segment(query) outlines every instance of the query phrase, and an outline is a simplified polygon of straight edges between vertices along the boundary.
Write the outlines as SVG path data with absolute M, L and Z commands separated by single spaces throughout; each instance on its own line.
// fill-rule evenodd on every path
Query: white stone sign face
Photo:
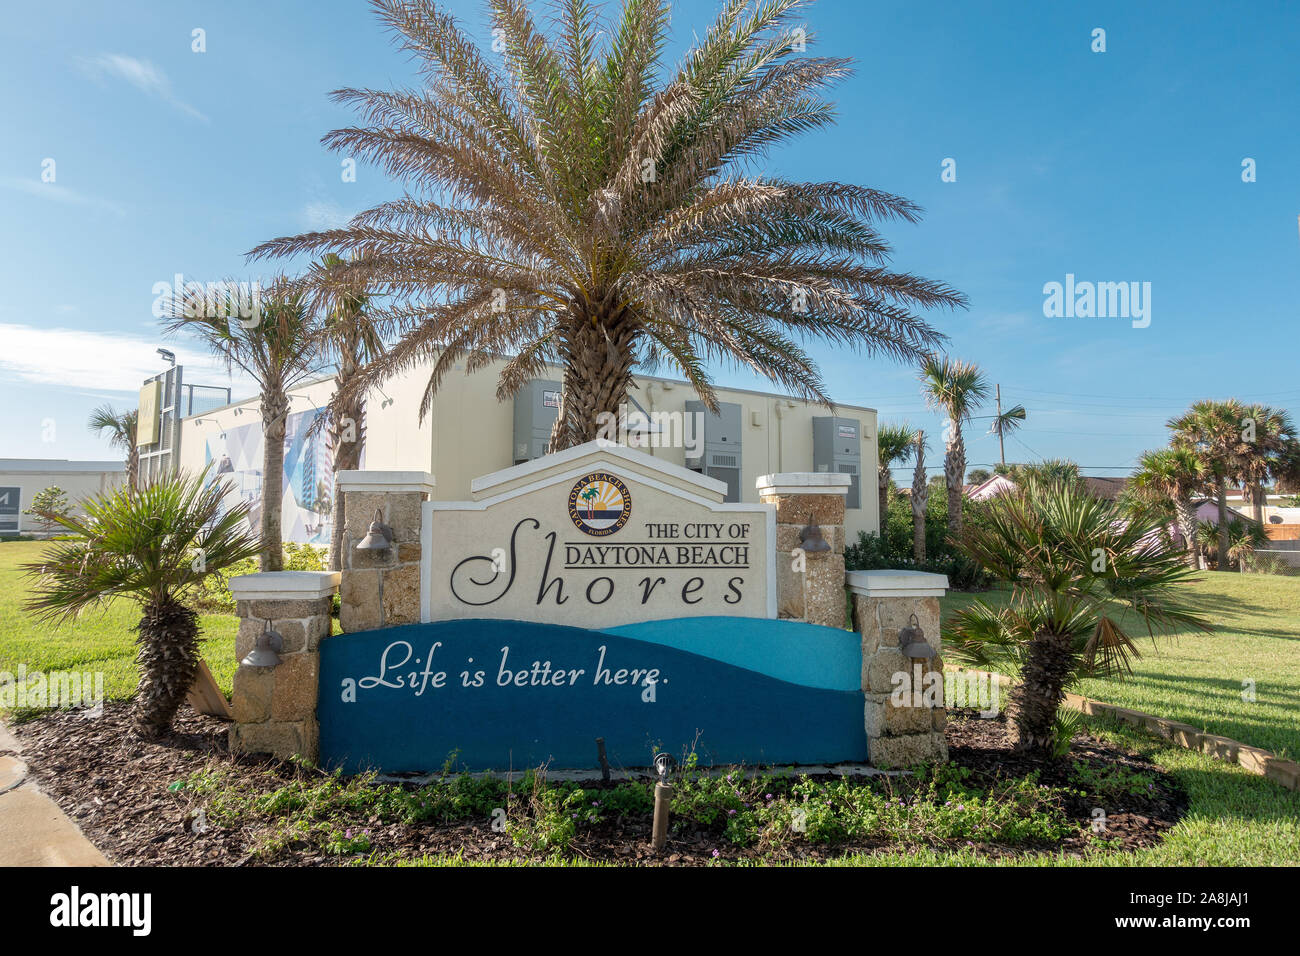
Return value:
M 723 484 L 624 446 L 594 442 L 475 480 L 471 502 L 426 502 L 423 534 L 422 620 L 475 618 L 510 619 L 596 628 L 649 620 L 701 616 L 776 617 L 774 505 L 723 503 Z

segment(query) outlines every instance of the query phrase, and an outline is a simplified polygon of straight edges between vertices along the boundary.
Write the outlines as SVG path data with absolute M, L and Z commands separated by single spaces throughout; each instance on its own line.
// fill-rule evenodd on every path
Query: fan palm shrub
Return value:
M 111 405 L 105 404 L 94 409 L 88 421 L 88 427 L 90 431 L 102 437 L 106 436 L 110 444 L 124 452 L 128 486 L 135 489 L 138 484 L 139 458 L 137 442 L 137 433 L 138 411 L 134 409 L 128 411 L 118 412 Z
M 966 454 L 962 428 L 988 394 L 989 384 L 980 369 L 973 363 L 931 356 L 925 359 L 921 366 L 922 391 L 928 405 L 946 414 L 944 476 L 946 484 L 950 534 L 958 535 L 962 529 L 962 502 L 966 464 Z
M 1215 563 L 1215 570 L 1224 571 L 1234 567 L 1239 571 L 1245 570 L 1246 563 L 1256 551 L 1264 548 L 1270 540 L 1262 526 L 1236 517 L 1229 519 L 1225 528 L 1221 528 L 1213 522 L 1203 521 L 1197 523 L 1195 535 L 1200 546 Z M 1225 535 L 1228 542 L 1227 550 L 1220 550 L 1220 543 Z
M 712 411 L 718 407 L 709 369 L 716 363 L 743 366 L 814 402 L 829 403 L 819 370 L 801 344 L 811 339 L 914 363 L 944 339 L 917 310 L 965 306 L 965 297 L 943 284 L 891 269 L 883 221 L 917 222 L 920 209 L 911 201 L 870 187 L 834 182 L 800 182 L 749 171 L 769 150 L 800 134 L 828 128 L 835 109 L 821 94 L 851 72 L 848 59 L 807 56 L 802 0 L 729 0 L 675 69 L 664 66 L 671 5 L 665 0 L 625 0 L 608 22 L 585 0 L 558 3 L 554 23 L 539 23 L 523 0 L 496 0 L 486 6 L 496 52 L 488 55 L 448 12 L 431 0 L 375 0 L 374 7 L 418 65 L 421 82 L 406 90 L 342 89 L 332 96 L 360 112 L 361 124 L 327 134 L 325 145 L 382 168 L 406 187 L 406 195 L 358 214 L 343 228 L 275 239 L 252 250 L 253 257 L 335 254 L 403 329 L 386 358 L 355 384 L 358 389 L 398 372 L 432 365 L 419 414 L 426 415 L 440 382 L 459 362 L 470 373 L 507 354 L 497 387 L 502 401 L 557 362 L 564 367 L 561 405 L 551 440 L 552 451 L 589 441 L 626 399 L 634 367 L 674 366 Z
M 80 502 L 85 516 L 49 515 L 72 535 L 50 546 L 38 561 L 22 566 L 35 583 L 25 609 L 56 624 L 122 597 L 138 602 L 142 615 L 137 629 L 138 661 L 141 679 L 136 702 L 136 728 L 143 737 L 157 737 L 165 734 L 194 680 L 199 661 L 197 615 L 189 603 L 203 578 L 258 553 L 258 541 L 246 532 L 247 505 L 224 510 L 223 497 L 232 490 L 227 483 L 208 483 L 205 473 L 163 477 L 136 491 L 124 487 Z
M 1016 748 L 1046 754 L 1051 752 L 1058 709 L 1069 686 L 1082 676 L 1126 673 L 1139 652 L 1129 632 L 1139 629 L 1151 636 L 1190 627 L 1209 629 L 1205 621 L 1187 603 L 1181 586 L 1194 576 L 1179 549 L 1171 548 L 1158 534 L 1162 519 L 1153 511 L 1127 511 L 1115 501 L 1093 497 L 1069 482 L 1043 484 L 1032 478 L 1023 487 L 988 501 L 980 521 L 967 527 L 956 541 L 959 551 L 1011 586 L 1010 602 L 998 608 L 980 600 L 953 615 L 943 638 L 954 658 L 976 666 L 1020 674 L 1010 700 Z
M 196 337 L 230 369 L 238 368 L 258 384 L 263 443 L 263 462 L 259 520 L 262 551 L 258 565 L 263 572 L 283 570 L 282 507 L 284 480 L 284 447 L 291 389 L 322 371 L 325 363 L 319 348 L 319 329 L 303 291 L 280 278 L 262 293 L 254 315 L 241 317 L 240 304 L 232 294 L 216 302 L 205 291 L 185 295 L 174 301 L 167 333 L 186 332 Z

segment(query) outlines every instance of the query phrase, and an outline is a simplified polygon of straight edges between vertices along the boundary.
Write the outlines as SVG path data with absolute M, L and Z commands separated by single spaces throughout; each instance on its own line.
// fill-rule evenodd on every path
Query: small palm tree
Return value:
M 122 487 L 80 503 L 85 516 L 49 515 L 74 537 L 51 545 L 39 560 L 22 567 L 36 582 L 25 609 L 45 619 L 59 623 L 122 596 L 138 603 L 142 610 L 137 639 L 141 681 L 137 699 L 136 729 L 146 738 L 166 734 L 195 677 L 199 661 L 197 616 L 185 599 L 204 577 L 258 553 L 258 542 L 245 531 L 246 504 L 223 511 L 223 499 L 231 489 L 226 483 L 208 483 L 205 473 L 163 477 L 136 491 Z
M 1155 511 L 1126 511 L 1117 502 L 1094 497 L 1071 483 L 1042 484 L 1032 479 L 1019 489 L 988 501 L 983 521 L 964 530 L 957 542 L 958 550 L 1012 587 L 1010 602 L 997 608 L 981 600 L 954 614 L 945 630 L 945 642 L 957 659 L 982 667 L 1019 671 L 1019 681 L 1012 693 L 1011 710 L 1018 749 L 1046 753 L 1052 749 L 1057 713 L 1066 689 L 1082 675 L 1124 673 L 1138 651 L 1127 631 L 1121 611 L 1135 615 L 1141 628 L 1151 635 L 1188 627 L 1208 629 L 1207 623 L 1182 600 L 1181 586 L 1194 576 L 1180 550 L 1169 547 L 1157 533 L 1163 521 Z
M 926 475 L 924 460 L 926 446 L 924 432 L 917 428 L 914 438 L 914 460 L 913 479 L 911 489 L 911 503 L 913 527 L 913 547 L 915 560 L 919 563 L 926 559 L 926 519 L 929 494 L 929 487 Z
M 1136 492 L 1169 501 L 1174 509 L 1179 529 L 1185 543 L 1189 566 L 1199 569 L 1199 541 L 1197 533 L 1197 521 L 1192 500 L 1206 485 L 1204 463 L 1194 451 L 1185 447 L 1172 446 L 1167 448 L 1146 452 L 1139 458 L 1139 470 L 1134 474 L 1131 484 Z
M 129 487 L 133 489 L 138 486 L 139 457 L 137 443 L 138 410 L 118 412 L 110 405 L 106 404 L 93 409 L 88 424 L 89 430 L 101 436 L 107 435 L 110 445 L 125 451 L 125 462 Z
M 877 432 L 879 505 L 879 519 L 882 539 L 886 521 L 891 480 L 891 467 L 897 464 L 906 464 L 914 455 L 916 430 L 905 424 L 881 424 Z
M 201 292 L 173 302 L 172 320 L 165 330 L 170 334 L 185 331 L 195 335 L 230 368 L 239 368 L 257 383 L 260 389 L 259 407 L 263 436 L 263 465 L 260 518 L 260 571 L 278 571 L 283 569 L 282 514 L 284 447 L 291 389 L 324 369 L 318 348 L 319 332 L 303 294 L 281 278 L 262 293 L 256 315 L 240 316 L 240 304 L 233 295 L 215 303 Z
M 851 71 L 849 60 L 803 55 L 810 35 L 800 17 L 804 0 L 729 0 L 674 70 L 661 63 L 669 41 L 669 0 L 622 0 L 620 14 L 606 23 L 586 0 L 559 3 L 554 32 L 537 23 L 524 0 L 492 0 L 487 9 L 498 55 L 487 55 L 454 18 L 433 0 L 374 0 L 374 8 L 420 67 L 421 83 L 404 90 L 344 89 L 333 98 L 359 110 L 361 123 L 326 135 L 325 145 L 377 165 L 406 186 L 407 195 L 359 214 L 344 228 L 272 240 L 251 251 L 258 257 L 361 253 L 344 266 L 406 326 L 399 341 L 357 388 L 427 362 L 432 368 L 420 410 L 425 415 L 444 376 L 463 361 L 468 372 L 508 353 L 497 389 L 502 401 L 556 362 L 564 366 L 562 398 L 550 445 L 555 451 L 595 439 L 604 413 L 618 415 L 636 368 L 667 364 L 681 371 L 711 410 L 717 411 L 711 368 L 720 362 L 746 367 L 814 402 L 829 403 L 820 372 L 802 344 L 809 339 L 915 362 L 944 339 L 917 311 L 965 306 L 965 297 L 943 284 L 889 268 L 890 247 L 879 226 L 886 221 L 917 222 L 920 209 L 910 201 L 872 188 L 836 182 L 808 183 L 752 173 L 753 161 L 796 135 L 830 127 L 835 108 L 822 94 Z
M 972 363 L 931 356 L 924 361 L 921 368 L 922 391 L 928 405 L 947 414 L 945 466 L 948 512 L 948 530 L 950 535 L 959 535 L 962 530 L 962 505 L 966 457 L 962 428 L 988 394 L 989 384 L 980 369 Z
M 1227 492 L 1228 481 L 1241 472 L 1243 457 L 1250 450 L 1243 439 L 1248 415 L 1245 405 L 1234 398 L 1225 401 L 1205 400 L 1194 403 L 1188 411 L 1166 423 L 1173 432 L 1173 445 L 1193 450 L 1200 457 L 1208 480 L 1214 491 L 1218 506 L 1217 541 L 1216 550 L 1221 556 L 1229 551 Z

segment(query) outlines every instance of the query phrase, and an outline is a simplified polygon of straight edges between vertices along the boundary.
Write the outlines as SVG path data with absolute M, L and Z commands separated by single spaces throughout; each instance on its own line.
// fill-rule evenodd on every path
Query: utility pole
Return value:
M 995 422 L 1001 422 L 1002 408 L 1000 390 L 1000 384 L 995 384 L 995 392 L 997 415 Z M 1005 456 L 1003 430 L 999 426 L 998 431 L 1001 464 L 1005 469 Z

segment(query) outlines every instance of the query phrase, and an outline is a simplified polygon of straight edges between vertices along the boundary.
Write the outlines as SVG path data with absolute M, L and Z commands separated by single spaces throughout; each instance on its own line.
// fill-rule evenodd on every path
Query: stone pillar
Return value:
M 282 759 L 297 755 L 315 763 L 318 756 L 318 728 L 316 713 L 319 676 L 319 645 L 331 632 L 331 608 L 340 577 L 338 572 L 281 571 L 232 577 L 228 586 L 237 603 L 240 625 L 236 641 L 236 659 L 241 662 L 234 676 L 232 708 L 235 721 L 230 730 L 230 750 L 271 754 Z M 272 668 L 241 663 L 254 648 L 267 623 L 281 636 L 280 663 Z
M 844 583 L 845 503 L 851 476 L 835 473 L 778 473 L 758 478 L 756 484 L 760 501 L 776 505 L 776 562 L 778 598 L 778 616 L 844 629 L 846 616 Z M 805 551 L 801 572 L 791 551 L 801 546 L 801 532 L 812 520 L 831 549 L 824 551 Z
M 852 597 L 854 628 L 861 634 L 863 665 L 862 674 L 869 759 L 874 766 L 886 768 L 904 767 L 923 761 L 947 761 L 948 753 L 945 736 L 946 710 L 944 702 L 939 600 L 949 586 L 945 575 L 915 571 L 877 570 L 848 572 L 845 577 Z M 913 614 L 935 656 L 920 663 L 906 657 L 899 645 L 899 630 L 907 626 Z
M 363 631 L 391 625 L 418 623 L 421 615 L 421 540 L 423 503 L 433 495 L 434 477 L 424 472 L 352 471 L 341 471 L 336 478 L 336 492 L 343 495 L 344 530 L 340 603 L 340 625 L 345 632 Z M 377 509 L 382 513 L 382 522 L 393 530 L 393 545 L 385 552 L 358 550 L 354 546 L 366 536 Z

